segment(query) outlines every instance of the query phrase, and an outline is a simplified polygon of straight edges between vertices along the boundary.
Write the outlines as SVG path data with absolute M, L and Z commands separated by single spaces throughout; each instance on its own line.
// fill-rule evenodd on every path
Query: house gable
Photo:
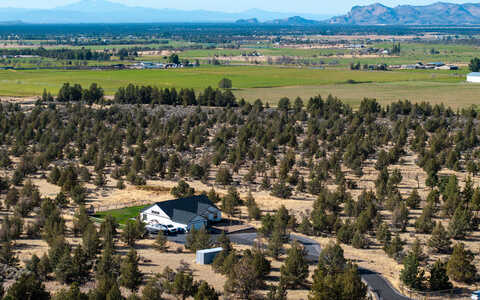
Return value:
M 147 214 L 151 216 L 151 217 L 154 216 L 162 218 L 171 219 L 157 204 L 151 205 L 153 206 L 148 207 L 141 212 L 143 214 Z
M 166 219 L 171 222 L 174 223 L 187 225 L 193 222 L 197 222 L 198 220 L 211 221 L 219 221 L 221 218 L 221 212 L 205 195 L 201 195 L 160 202 L 159 202 L 141 211 L 142 217 L 145 221 L 152 220 L 160 221 L 160 218 Z

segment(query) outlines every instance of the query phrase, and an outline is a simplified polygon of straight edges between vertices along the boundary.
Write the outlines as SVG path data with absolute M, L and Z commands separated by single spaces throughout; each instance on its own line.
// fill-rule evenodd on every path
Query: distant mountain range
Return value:
M 294 13 L 274 12 L 257 9 L 252 9 L 236 13 L 201 10 L 194 10 L 158 9 L 143 7 L 133 7 L 106 0 L 80 0 L 79 2 L 51 9 L 0 8 L 0 25 L 8 25 L 24 23 L 33 23 L 37 24 L 48 23 L 214 23 L 218 22 L 243 24 L 247 25 L 262 24 L 293 26 L 308 26 L 324 24 L 379 25 L 480 25 L 480 4 L 456 4 L 441 2 L 424 6 L 402 5 L 392 8 L 378 3 L 366 6 L 354 6 L 347 15 L 334 17 L 327 15 L 303 13 Z
M 433 4 L 422 6 L 402 5 L 392 8 L 378 3 L 366 6 L 354 6 L 349 13 L 345 15 L 332 18 L 327 22 L 331 24 L 371 25 L 480 25 L 480 4 L 455 4 L 442 2 L 438 2 Z
M 260 22 L 257 18 L 245 19 L 241 19 L 236 21 L 237 24 L 241 24 L 246 25 L 253 24 L 279 25 L 290 26 L 309 26 L 316 25 L 325 24 L 325 22 L 307 19 L 299 16 L 293 16 L 295 17 L 290 17 L 281 19 L 269 20 L 270 21 Z
M 187 11 L 172 9 L 158 9 L 142 7 L 132 7 L 104 0 L 82 0 L 72 4 L 51 9 L 0 8 L 0 24 L 13 21 L 17 22 L 34 23 L 147 23 L 166 22 L 170 23 L 215 22 L 234 22 L 240 19 L 256 19 L 260 22 L 279 19 L 285 19 L 295 15 L 314 20 L 325 20 L 333 16 L 331 15 L 325 15 L 275 12 L 267 11 L 256 9 L 252 9 L 237 13 L 232 13 L 202 10 Z

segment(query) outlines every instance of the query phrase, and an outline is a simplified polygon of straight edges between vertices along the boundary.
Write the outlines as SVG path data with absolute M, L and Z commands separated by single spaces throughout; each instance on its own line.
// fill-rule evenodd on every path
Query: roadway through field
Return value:
M 378 296 L 380 300 L 408 300 L 409 298 L 400 294 L 383 276 L 373 271 L 363 268 L 359 268 L 360 273 L 362 278 L 368 285 Z M 294 239 L 303 244 L 307 252 L 307 259 L 311 262 L 317 263 L 321 250 L 320 244 L 314 240 L 304 237 L 292 234 L 289 238 Z M 257 237 L 257 233 L 235 233 L 227 235 L 232 243 L 250 246 L 254 244 Z M 168 236 L 169 240 L 177 243 L 184 244 L 185 242 L 185 235 Z M 216 239 L 219 235 L 214 233 L 213 238 Z

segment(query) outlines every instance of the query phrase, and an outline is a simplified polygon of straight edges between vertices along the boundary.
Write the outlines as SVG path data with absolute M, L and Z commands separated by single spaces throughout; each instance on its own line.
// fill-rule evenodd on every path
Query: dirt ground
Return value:
M 140 189 L 126 183 L 126 188 L 122 190 L 116 189 L 116 180 L 107 175 L 107 185 L 100 189 L 91 184 L 85 185 L 89 190 L 87 204 L 92 205 L 98 210 L 106 210 L 138 205 L 142 205 L 172 199 L 168 190 L 177 184 L 177 180 L 149 180 L 146 185 L 155 189 Z M 179 245 L 171 245 L 169 253 L 159 253 L 151 247 L 153 240 L 143 240 L 138 243 L 137 250 L 141 256 L 146 258 L 152 262 L 142 265 L 142 271 L 148 274 L 160 273 L 167 265 L 173 269 L 177 268 L 183 260 L 192 267 L 197 278 L 205 279 L 219 291 L 223 291 L 224 277 L 213 272 L 210 266 L 199 266 L 194 263 L 195 258 L 193 253 L 176 253 L 172 251 L 183 247 Z M 342 244 L 346 258 L 350 259 L 360 266 L 378 272 L 388 279 L 397 289 L 401 289 L 399 278 L 401 266 L 385 254 L 380 245 L 374 243 L 369 249 L 361 250 Z M 263 212 L 272 212 L 284 204 L 290 212 L 298 216 L 311 210 L 315 199 L 313 196 L 295 192 L 291 198 L 287 200 L 271 196 L 267 191 L 258 190 L 254 187 L 244 184 L 238 184 L 237 188 L 241 196 L 245 198 L 250 191 Z M 415 164 L 416 156 L 408 153 L 400 159 L 399 165 L 390 166 L 390 170 L 398 167 L 403 177 L 398 189 L 404 197 L 408 196 L 414 188 L 418 188 L 419 193 L 424 200 L 430 191 L 424 184 L 426 177 L 426 173 Z M 374 182 L 379 172 L 374 168 L 375 160 L 368 160 L 363 169 L 364 175 L 359 178 L 353 175 L 346 169 L 347 178 L 355 181 L 358 185 L 357 189 L 349 191 L 355 199 L 365 189 L 375 189 Z M 40 240 L 33 240 L 21 239 L 17 241 L 16 248 L 21 261 L 28 259 L 35 253 L 40 256 L 48 250 L 46 243 Z M 421 214 L 421 210 L 411 210 L 410 215 L 410 225 L 405 233 L 401 233 L 401 238 L 407 242 L 404 249 L 408 249 L 417 237 L 425 245 L 429 236 L 415 233 L 413 225 L 416 218 Z M 39 188 L 43 197 L 53 197 L 60 191 L 59 187 L 46 182 L 45 175 L 40 174 L 32 180 Z M 197 181 L 187 181 L 197 192 L 208 191 L 213 187 L 220 195 L 228 193 L 224 186 L 213 185 L 213 179 L 207 184 Z M 480 232 L 476 231 L 467 241 L 462 241 L 475 253 L 479 253 Z M 308 291 L 304 290 L 289 291 L 289 299 L 307 299 Z M 465 173 L 442 170 L 440 174 L 456 174 L 462 187 L 467 176 Z M 272 283 L 278 276 L 280 262 L 273 262 Z M 430 263 L 443 256 L 432 255 L 425 246 L 424 248 Z M 316 237 L 315 239 L 323 246 L 333 239 Z M 52 290 L 56 290 L 61 287 L 58 283 L 48 282 L 47 287 Z M 240 178 L 248 170 L 240 170 L 239 174 L 234 174 L 234 180 L 240 182 Z M 480 185 L 480 176 L 475 176 L 473 180 L 475 186 Z M 64 215 L 69 222 L 72 217 L 72 210 Z M 390 218 L 388 211 L 381 211 L 385 218 Z M 259 228 L 260 222 L 249 222 L 255 227 Z M 480 260 L 475 260 L 476 267 L 480 270 Z M 246 210 L 243 206 L 241 215 L 246 216 Z M 73 243 L 78 243 L 78 239 L 68 238 Z M 436 219 L 448 226 L 446 220 Z M 336 189 L 335 185 L 327 186 L 332 190 Z M 86 288 L 91 287 L 94 283 L 86 284 Z M 461 284 L 455 283 L 459 287 L 467 287 Z

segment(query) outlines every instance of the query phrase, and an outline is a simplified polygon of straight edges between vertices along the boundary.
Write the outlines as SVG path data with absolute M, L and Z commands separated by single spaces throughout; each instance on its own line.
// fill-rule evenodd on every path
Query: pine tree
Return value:
M 216 300 L 220 299 L 218 294 L 213 287 L 210 286 L 207 282 L 203 281 L 199 284 L 198 290 L 195 295 L 193 300 Z
M 168 248 L 167 243 L 167 239 L 163 232 L 164 231 L 159 231 L 155 240 L 154 246 L 159 252 L 163 252 L 167 251 Z
M 94 259 L 99 251 L 100 247 L 100 240 L 96 227 L 92 224 L 94 223 L 90 223 L 89 225 L 88 223 L 86 230 L 84 230 L 84 233 L 82 239 L 82 244 L 88 257 L 92 259 Z
M 90 259 L 88 255 L 81 246 L 77 246 L 73 252 L 71 270 L 72 268 L 72 278 L 73 282 L 84 283 L 88 281 L 90 276 L 90 270 L 92 266 Z
M 96 278 L 98 282 L 97 285 L 97 291 L 105 297 L 109 292 L 112 287 L 116 282 L 120 272 L 119 273 L 120 268 L 118 259 L 113 255 L 112 245 L 108 243 L 109 244 L 105 244 L 103 252 L 101 257 L 96 267 Z
M 420 205 L 421 199 L 420 195 L 418 193 L 417 189 L 413 189 L 412 193 L 409 196 L 406 200 L 406 202 L 407 206 L 411 209 L 416 209 Z
M 352 246 L 355 248 L 359 249 L 363 249 L 368 248 L 369 244 L 369 242 L 365 235 L 361 233 L 361 232 L 357 230 L 353 236 L 352 241 Z
M 382 223 L 378 226 L 377 230 L 376 235 L 377 240 L 381 242 L 384 246 L 391 241 L 391 233 L 389 229 L 387 224 L 383 223 Z
M 440 222 L 437 222 L 434 229 L 433 228 L 432 234 L 428 242 L 428 246 L 436 253 L 449 253 L 451 250 L 451 242 L 447 232 L 443 226 Z
M 429 284 L 431 290 L 436 291 L 443 290 L 447 290 L 452 288 L 452 285 L 447 274 L 447 272 L 446 263 L 439 260 L 429 267 L 430 271 Z
M 56 300 L 88 300 L 89 298 L 87 294 L 81 292 L 79 287 L 77 283 L 73 283 L 68 290 L 64 289 L 61 290 L 55 295 L 53 299 Z
M 422 290 L 423 288 L 425 278 L 424 277 L 424 271 L 419 268 L 419 261 L 417 256 L 411 253 L 403 260 L 403 268 L 400 274 L 400 280 L 408 287 L 418 290 Z
M 191 250 L 192 252 L 196 252 L 197 250 L 206 249 L 210 248 L 213 244 L 210 236 L 207 231 L 203 228 L 197 230 L 193 228 L 187 233 L 186 239 L 185 248 Z
M 463 207 L 458 207 L 452 217 L 449 223 L 448 228 L 448 232 L 451 238 L 456 239 L 464 239 L 471 230 L 472 226 L 470 223 L 473 217 L 471 212 L 467 209 L 461 208 Z
M 387 253 L 389 257 L 394 258 L 396 259 L 401 257 L 403 249 L 404 242 L 400 237 L 398 233 L 389 243 L 385 244 L 383 248 L 386 253 Z
M 72 267 L 73 266 L 71 254 L 69 248 L 64 248 L 64 252 L 63 253 L 60 257 L 56 265 L 54 270 L 57 281 L 68 284 L 72 282 L 73 278 L 73 274 Z
M 400 231 L 405 231 L 408 224 L 408 216 L 409 212 L 408 209 L 404 203 L 400 203 L 394 210 L 392 216 L 392 225 L 398 229 L 402 230 Z
M 172 293 L 183 300 L 187 299 L 189 297 L 194 296 L 196 291 L 196 287 L 194 283 L 193 277 L 191 274 L 184 272 L 178 272 L 176 274 L 172 284 Z
M 31 272 L 37 276 L 39 276 L 39 268 L 40 258 L 35 254 L 33 254 L 31 258 L 31 259 L 26 262 L 26 269 Z
M 13 247 L 11 242 L 3 242 L 0 246 L 0 263 L 11 267 L 15 267 L 18 265 L 19 261 L 13 250 Z
M 250 219 L 259 220 L 261 216 L 261 211 L 251 193 L 250 191 L 249 193 L 246 200 L 246 204 L 248 211 L 248 217 L 250 221 Z
M 287 290 L 285 286 L 281 281 L 275 288 L 275 286 L 271 286 L 268 293 L 267 292 L 266 300 L 287 300 Z
M 133 292 L 138 290 L 138 288 L 141 284 L 143 280 L 143 275 L 139 269 L 139 259 L 135 250 L 133 248 L 129 250 L 127 256 L 123 260 L 120 267 L 120 276 L 119 283 Z
M 424 208 L 420 217 L 416 220 L 415 225 L 416 231 L 420 233 L 431 233 L 435 225 L 432 219 L 433 219 L 434 211 L 431 203 L 428 203 Z
M 135 245 L 135 243 L 138 238 L 138 233 L 137 226 L 135 222 L 136 221 L 128 220 L 121 234 L 122 239 L 128 246 L 133 248 Z
M 267 247 L 271 256 L 276 259 L 278 258 L 283 248 L 283 240 L 284 238 L 280 228 L 275 228 L 272 235 L 268 240 L 268 244 Z
M 106 300 L 124 300 L 124 297 L 123 297 L 116 281 L 115 281 L 106 295 Z
M 474 256 L 472 252 L 466 249 L 464 243 L 459 243 L 454 246 L 452 254 L 449 259 L 447 265 L 447 273 L 450 278 L 456 281 L 468 283 L 473 281 L 476 277 L 477 270 L 474 264 L 473 265 Z
M 423 251 L 423 248 L 421 243 L 419 239 L 417 237 L 412 245 L 410 252 L 410 254 L 414 255 L 419 261 L 423 261 L 427 258 Z
M 151 278 L 150 278 L 145 286 L 142 290 L 142 300 L 160 300 L 162 299 L 162 295 L 164 291 L 164 287 L 162 285 L 159 281 L 157 277 L 153 277 Z
M 49 258 L 48 257 L 45 253 L 41 258 L 38 265 L 38 275 L 41 280 L 46 280 L 48 276 L 49 273 L 52 272 L 52 269 Z
M 318 268 L 322 273 L 330 275 L 343 272 L 345 268 L 346 262 L 344 255 L 344 252 L 340 245 L 330 242 L 322 251 L 319 257 Z
M 252 294 L 253 294 L 254 290 L 264 285 L 264 283 L 261 278 L 258 277 L 256 273 L 256 266 L 252 264 L 252 259 L 248 256 L 243 256 L 233 267 L 227 274 L 228 278 L 225 284 L 225 288 L 226 292 L 230 292 L 235 294 L 238 298 L 243 299 L 250 299 Z
M 308 276 L 308 265 L 305 259 L 305 257 L 307 254 L 306 250 L 296 241 L 291 243 L 291 247 L 287 252 L 287 257 L 283 266 L 281 267 L 280 272 L 281 274 L 280 281 L 284 284 L 289 288 L 296 288 L 304 284 Z
M 362 281 L 358 271 L 358 267 L 354 265 L 348 264 L 341 270 L 330 274 L 320 263 L 313 275 L 313 282 L 309 296 L 309 300 L 328 300 L 332 299 L 345 300 L 353 299 L 364 300 L 368 299 L 367 296 L 367 286 Z
M 45 286 L 43 285 L 42 281 L 33 274 L 23 274 L 20 278 L 15 281 L 12 286 L 8 289 L 6 297 L 3 299 L 9 299 L 18 300 L 23 299 L 34 300 L 49 300 L 50 296 L 49 292 L 45 290 Z M 28 298 L 24 297 L 28 294 Z

